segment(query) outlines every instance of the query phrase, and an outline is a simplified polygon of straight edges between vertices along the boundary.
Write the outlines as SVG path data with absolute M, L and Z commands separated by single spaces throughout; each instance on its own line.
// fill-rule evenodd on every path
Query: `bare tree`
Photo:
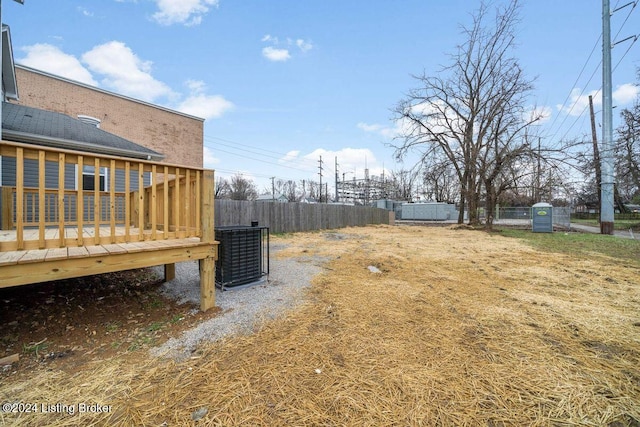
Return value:
M 395 199 L 402 200 L 411 201 L 415 194 L 415 184 L 419 171 L 415 170 L 399 169 L 399 170 L 391 172 L 391 185 L 390 196 Z
M 230 197 L 231 188 L 230 187 L 229 182 L 225 179 L 221 177 L 217 177 L 215 184 L 215 190 L 214 195 L 216 199 L 226 199 Z
M 301 194 L 300 198 L 308 198 L 320 202 L 323 195 L 324 190 L 321 190 L 319 183 L 317 181 L 309 180 L 302 180 L 300 183 L 301 190 Z
M 230 184 L 230 198 L 233 200 L 255 200 L 257 197 L 257 189 L 255 185 L 252 180 L 245 178 L 242 174 L 238 173 L 231 177 Z
M 279 179 L 274 182 L 275 192 L 276 195 L 284 195 L 289 202 L 296 202 L 300 201 L 302 197 L 302 193 L 298 191 L 298 187 L 296 182 L 292 180 L 287 180 Z M 269 189 L 269 194 L 271 191 Z
M 623 197 L 629 201 L 633 200 L 640 202 L 640 98 L 638 98 L 630 109 L 625 109 L 620 113 L 624 123 L 617 129 L 618 139 L 616 148 L 617 166 L 617 176 L 618 186 Z M 640 69 L 638 75 L 640 78 Z
M 483 1 L 473 18 L 470 28 L 462 27 L 466 40 L 451 57 L 452 64 L 444 68 L 439 75 L 432 77 L 425 75 L 415 77 L 419 84 L 395 109 L 396 117 L 403 126 L 402 144 L 396 147 L 396 157 L 403 158 L 409 150 L 417 149 L 424 158 L 436 151 L 444 154 L 455 171 L 460 185 L 460 215 L 457 222 L 463 223 L 465 206 L 469 213 L 469 223 L 474 224 L 479 222 L 477 211 L 481 198 L 482 190 L 488 191 L 486 199 L 493 204 L 504 185 L 497 183 L 501 175 L 525 150 L 521 135 L 528 125 L 538 120 L 537 115 L 524 115 L 526 95 L 532 90 L 532 84 L 524 75 L 517 60 L 510 55 L 515 43 L 514 28 L 518 21 L 518 0 L 512 0 L 506 7 L 496 9 L 495 20 L 489 24 L 489 7 Z
M 501 107 L 501 111 L 496 112 L 488 137 L 487 149 L 483 150 L 479 165 L 478 171 L 483 183 L 485 193 L 486 223 L 488 229 L 492 227 L 498 201 L 503 192 L 515 186 L 522 173 L 526 173 L 517 166 L 530 158 L 532 150 L 523 131 L 532 123 L 539 119 L 534 117 L 526 119 L 524 108 L 525 103 L 524 94 L 531 88 L 530 84 L 523 83 L 521 87 L 508 86 L 512 93 Z M 520 69 L 513 69 L 512 76 L 515 81 L 519 81 Z
M 422 176 L 422 194 L 429 200 L 433 200 L 439 202 L 453 203 L 459 200 L 459 182 L 455 171 L 448 159 L 441 155 L 435 155 L 430 158 L 424 160 Z

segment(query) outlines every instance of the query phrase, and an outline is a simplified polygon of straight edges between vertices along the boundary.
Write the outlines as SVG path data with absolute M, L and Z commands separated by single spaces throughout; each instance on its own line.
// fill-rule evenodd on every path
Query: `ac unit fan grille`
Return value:
M 216 264 L 216 285 L 223 289 L 243 285 L 257 281 L 268 272 L 268 242 L 265 249 L 265 234 L 268 240 L 268 227 L 221 227 L 215 230 L 216 240 L 220 242 Z

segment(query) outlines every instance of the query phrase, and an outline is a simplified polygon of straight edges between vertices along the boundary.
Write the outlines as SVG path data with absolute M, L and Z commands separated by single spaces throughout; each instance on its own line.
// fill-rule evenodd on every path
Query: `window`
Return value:
M 82 177 L 83 186 L 83 190 L 94 191 L 95 189 L 95 168 L 92 166 L 83 166 Z M 107 172 L 106 168 L 102 167 L 99 170 L 99 187 L 100 185 L 99 191 L 107 191 L 106 184 L 107 180 L 106 179 Z

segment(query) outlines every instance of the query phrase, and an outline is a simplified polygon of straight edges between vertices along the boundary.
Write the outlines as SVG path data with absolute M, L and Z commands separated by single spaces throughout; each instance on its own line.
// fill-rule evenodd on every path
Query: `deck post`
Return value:
M 173 264 L 165 264 L 164 267 L 164 282 L 167 282 L 172 280 L 175 279 L 175 263 L 171 263 Z
M 201 196 L 201 229 L 202 235 L 200 240 L 204 243 L 208 243 L 213 244 L 215 240 L 214 223 L 214 172 L 210 170 L 205 170 L 202 175 Z M 201 310 L 205 311 L 215 306 L 215 257 L 208 257 L 199 261 L 201 296 Z
M 201 310 L 206 311 L 215 306 L 215 260 L 212 256 L 199 260 L 199 266 L 201 290 Z

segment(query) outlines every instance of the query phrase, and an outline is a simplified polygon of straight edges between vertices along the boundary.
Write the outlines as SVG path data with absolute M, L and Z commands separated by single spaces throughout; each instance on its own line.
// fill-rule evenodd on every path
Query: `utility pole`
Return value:
M 612 99 L 611 36 L 610 20 L 611 14 L 609 0 L 603 0 L 602 16 L 603 36 L 603 91 L 602 95 L 603 113 L 603 133 L 602 168 L 600 223 L 600 228 L 601 234 L 613 234 L 614 224 L 614 211 L 613 188 L 614 186 L 612 144 L 613 137 L 612 118 Z
M 338 166 L 337 155 L 335 158 L 335 184 L 336 194 L 335 201 L 338 202 L 339 202 L 339 196 L 338 187 L 339 177 Z
M 538 141 L 537 166 L 536 183 L 536 196 L 535 201 L 537 202 L 541 202 L 542 197 L 541 196 L 542 193 L 541 188 L 541 139 L 539 136 Z
M 601 198 L 601 185 L 602 179 L 600 154 L 597 141 L 597 134 L 593 104 L 592 96 L 589 94 L 589 102 L 590 112 L 591 126 L 593 146 L 594 158 L 593 156 L 596 176 L 597 190 L 598 202 L 598 206 L 602 207 Z M 600 214 L 598 215 L 599 219 L 600 219 Z
M 275 177 L 271 177 L 272 185 L 272 200 L 275 201 L 275 182 L 274 184 Z
M 322 200 L 322 179 L 323 173 L 322 175 L 323 170 L 322 163 L 323 165 L 322 156 L 319 156 L 319 201 L 321 204 Z
M 365 168 L 365 199 L 364 204 L 366 207 L 369 203 L 370 189 L 369 170 L 368 168 Z M 366 164 L 366 160 L 365 158 L 365 162 Z

